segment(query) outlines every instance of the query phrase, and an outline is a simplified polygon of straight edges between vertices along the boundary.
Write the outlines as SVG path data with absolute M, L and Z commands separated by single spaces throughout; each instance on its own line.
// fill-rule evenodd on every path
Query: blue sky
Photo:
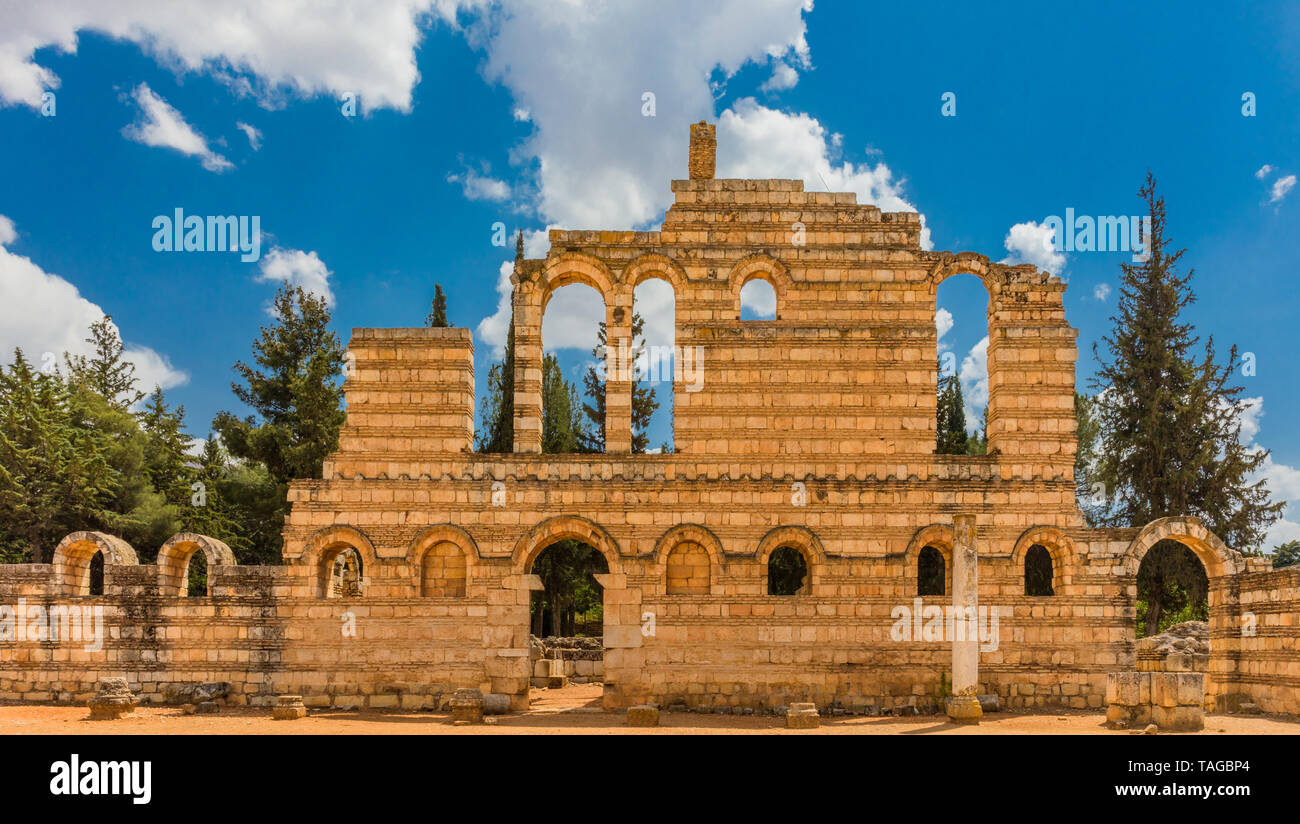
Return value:
M 354 8 L 324 2 L 310 25 L 287 25 L 266 1 L 0 4 L 0 342 L 6 357 L 19 344 L 33 357 L 78 346 L 86 324 L 103 311 L 113 315 L 142 375 L 185 405 L 191 434 L 202 437 L 217 410 L 240 408 L 229 387 L 233 362 L 246 357 L 280 278 L 327 293 L 341 337 L 352 327 L 421 325 L 437 281 L 447 290 L 453 324 L 474 328 L 480 384 L 503 330 L 502 267 L 513 250 L 492 245 L 494 223 L 527 232 L 530 256 L 545 253 L 545 228 L 655 228 L 670 202 L 669 179 L 685 176 L 686 124 L 703 118 L 719 123 L 719 176 L 802 177 L 809 188 L 857 191 L 860 201 L 922 212 L 933 248 L 1036 263 L 1067 278 L 1067 319 L 1080 330 L 1080 386 L 1095 369 L 1090 347 L 1109 329 L 1122 252 L 1050 253 L 1038 229 L 1049 214 L 1123 215 L 1141 212 L 1136 190 L 1150 167 L 1168 203 L 1170 234 L 1187 252 L 1199 300 L 1187 313 L 1200 333 L 1256 354 L 1257 375 L 1240 378 L 1252 406 L 1245 434 L 1273 452 L 1267 475 L 1278 499 L 1300 500 L 1300 389 L 1293 384 L 1300 196 L 1300 4 L 1276 4 L 1252 11 L 1098 3 L 1072 8 L 1000 3 L 997 11 L 951 5 L 763 2 L 580 4 L 380 0 Z M 152 220 L 179 207 L 193 215 L 258 215 L 264 235 L 260 261 L 220 252 L 156 252 Z M 940 342 L 959 359 L 973 416 L 979 413 L 985 295 L 973 278 L 946 282 L 939 301 L 953 321 Z M 601 308 L 596 294 L 575 285 L 556 295 L 543 332 L 573 379 L 579 377 Z M 653 284 L 637 293 L 654 335 L 663 338 L 670 294 Z M 1293 505 L 1271 539 L 1300 537 L 1300 506 Z M 666 415 L 652 426 L 652 443 L 668 439 Z M 360 97 L 356 117 L 342 114 L 348 94 Z M 941 114 L 947 92 L 955 94 L 956 116 Z M 1254 95 L 1255 116 L 1243 116 L 1243 95 Z M 41 113 L 46 91 L 53 92 L 54 117 Z M 645 92 L 654 93 L 655 116 L 644 116 Z

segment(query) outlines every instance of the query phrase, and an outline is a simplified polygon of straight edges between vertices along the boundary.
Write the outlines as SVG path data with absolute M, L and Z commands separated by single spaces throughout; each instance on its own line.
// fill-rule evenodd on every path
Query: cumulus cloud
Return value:
M 209 147 L 207 140 L 192 128 L 176 109 L 150 89 L 147 84 L 141 83 L 132 91 L 132 97 L 140 108 L 139 119 L 123 129 L 123 135 L 129 139 L 149 146 L 173 149 L 189 156 L 197 157 L 205 169 L 216 172 L 221 172 L 234 168 L 232 163 Z
M 1029 263 L 1041 269 L 1057 275 L 1063 272 L 1066 264 L 1065 254 L 1057 252 L 1053 244 L 1053 231 L 1050 226 L 1032 221 L 1014 224 L 1008 232 L 1004 241 L 1004 247 L 1011 253 L 1000 262 L 1013 265 Z
M 304 291 L 323 297 L 327 306 L 334 307 L 335 300 L 329 281 L 331 273 L 315 251 L 307 252 L 299 250 L 274 247 L 261 259 L 259 280 L 289 283 L 301 287 Z
M 470 200 L 483 200 L 499 202 L 509 199 L 511 192 L 509 185 L 502 181 L 480 173 L 471 168 L 459 174 L 448 174 L 447 181 L 461 185 L 463 195 Z
M 7 248 L 18 239 L 13 221 L 0 214 L 0 362 L 10 362 L 15 348 L 22 348 L 28 360 L 38 367 L 60 365 L 64 355 L 92 355 L 94 348 L 85 341 L 91 324 L 100 320 L 106 313 L 100 306 L 86 299 L 73 284 L 58 275 L 46 272 L 30 259 L 14 253 Z M 166 357 L 147 347 L 126 342 L 123 356 L 134 365 L 140 388 L 147 391 L 157 386 L 167 389 L 186 383 L 189 376 L 171 365 Z
M 1107 300 L 1111 292 L 1111 287 L 1105 283 L 1101 283 L 1094 286 L 1093 295 L 1095 300 L 1102 302 Z
M 1270 164 L 1264 164 L 1255 174 L 1256 179 L 1264 180 L 1274 169 Z
M 1270 190 L 1270 203 L 1276 203 L 1281 202 L 1295 186 L 1297 182 L 1297 175 L 1291 174 L 1275 180 Z
M 773 66 L 772 76 L 760 86 L 760 91 L 769 92 L 787 90 L 794 87 L 798 83 L 799 75 L 796 69 L 783 61 L 776 61 Z
M 323 0 L 312 5 L 311 15 L 300 15 L 299 4 L 253 0 L 171 0 L 163 4 L 147 0 L 62 0 L 48 3 L 5 2 L 3 12 L 5 24 L 0 30 L 0 102 L 39 106 L 41 92 L 60 84 L 55 72 L 37 63 L 36 50 L 52 46 L 65 53 L 76 53 L 79 33 L 92 31 L 135 44 L 167 66 L 183 71 L 207 72 L 229 84 L 237 93 L 251 93 L 270 103 L 283 95 L 358 94 L 364 111 L 380 108 L 410 109 L 412 90 L 419 78 L 415 57 L 423 20 L 434 18 L 455 26 L 458 10 L 485 7 L 488 0 L 371 0 L 363 5 L 346 0 Z
M 252 125 L 241 122 L 237 122 L 236 127 L 245 134 L 249 142 L 250 146 L 254 151 L 258 151 L 261 145 L 262 135 L 261 131 Z
M 954 327 L 955 322 L 952 314 L 949 310 L 939 307 L 936 312 L 936 324 L 939 341 Z
M 989 339 L 987 335 L 974 345 L 963 359 L 959 371 L 959 378 L 962 388 L 967 428 L 971 433 L 980 429 L 984 410 L 987 405 L 989 396 L 989 387 L 987 367 L 987 354 Z
M 1300 469 L 1276 462 L 1270 453 L 1256 472 L 1249 480 L 1253 483 L 1262 480 L 1266 482 L 1270 495 L 1274 501 L 1285 501 L 1288 505 L 1282 517 L 1269 528 L 1263 540 L 1262 548 L 1271 552 L 1274 547 L 1287 541 L 1300 539 Z M 1240 440 L 1253 450 L 1262 451 L 1263 447 L 1256 441 L 1261 429 L 1264 410 L 1262 397 L 1243 398 L 1243 406 L 1237 420 L 1241 423 Z

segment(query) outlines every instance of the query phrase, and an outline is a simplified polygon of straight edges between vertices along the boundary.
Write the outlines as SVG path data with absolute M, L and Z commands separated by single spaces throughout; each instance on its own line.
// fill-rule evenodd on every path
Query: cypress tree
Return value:
M 445 328 L 450 326 L 447 316 L 447 310 L 445 294 L 440 284 L 435 284 L 435 295 L 433 300 L 431 312 L 426 318 L 426 322 L 429 327 L 438 328 Z

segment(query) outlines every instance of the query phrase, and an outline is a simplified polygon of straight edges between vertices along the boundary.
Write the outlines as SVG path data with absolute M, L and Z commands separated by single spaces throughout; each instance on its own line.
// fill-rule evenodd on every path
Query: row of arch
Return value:
M 444 523 L 423 529 L 411 542 L 406 559 L 412 569 L 417 593 L 436 597 L 462 597 L 482 557 L 473 536 L 460 527 Z M 702 525 L 684 524 L 669 528 L 656 543 L 653 559 L 669 585 L 669 594 L 704 594 L 712 583 L 713 571 L 723 567 L 727 558 L 718 536 Z M 1141 529 L 1119 560 L 1125 574 L 1136 576 L 1143 555 L 1161 539 L 1179 540 L 1198 556 L 1211 579 L 1245 570 L 1242 554 L 1228 548 L 1196 518 L 1162 518 Z M 622 555 L 614 538 L 602 527 L 581 516 L 557 516 L 538 523 L 518 539 L 512 553 L 512 573 L 526 574 L 540 553 L 559 540 L 574 539 L 590 545 L 605 557 L 611 573 L 621 573 Z M 65 595 L 88 595 L 92 557 L 102 553 L 105 565 L 139 565 L 134 549 L 120 538 L 96 532 L 75 532 L 64 538 L 55 550 L 53 564 L 56 580 Z M 325 527 L 310 538 L 297 564 L 317 571 L 317 594 L 332 598 L 339 558 L 355 557 L 357 581 L 364 581 L 364 571 L 379 560 L 373 545 L 362 531 L 347 525 Z M 158 585 L 162 595 L 185 595 L 185 571 L 194 552 L 203 552 L 209 567 L 236 565 L 233 553 L 222 541 L 192 533 L 181 533 L 168 540 L 158 552 Z M 1040 550 L 1050 562 L 1052 591 L 1058 593 L 1070 584 L 1070 572 L 1078 566 L 1074 542 L 1059 528 L 1041 526 L 1028 529 L 1017 541 L 1011 555 L 1012 563 L 1023 567 L 1042 562 Z M 778 526 L 764 535 L 750 559 L 768 570 L 775 553 L 791 548 L 801 556 L 808 572 L 798 594 L 815 594 L 827 553 L 815 533 L 803 526 Z M 936 523 L 916 531 L 903 557 L 908 578 L 919 582 L 923 562 L 933 565 L 936 552 L 943 564 L 946 593 L 951 591 L 952 526 Z

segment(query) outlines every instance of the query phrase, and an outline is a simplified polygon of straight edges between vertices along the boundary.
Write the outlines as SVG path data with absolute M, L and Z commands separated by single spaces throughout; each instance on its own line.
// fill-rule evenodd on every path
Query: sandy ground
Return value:
M 525 734 L 784 734 L 794 735 L 841 734 L 1046 734 L 1130 734 L 1105 729 L 1103 713 L 1075 711 L 1034 714 L 991 713 L 976 727 L 950 724 L 941 716 L 904 718 L 826 717 L 818 730 L 785 730 L 783 719 L 769 716 L 737 716 L 663 712 L 658 728 L 629 728 L 622 713 L 607 713 L 600 709 L 601 686 L 587 685 L 555 690 L 534 690 L 529 711 L 497 717 L 495 725 L 454 727 L 448 713 L 314 710 L 304 720 L 274 722 L 267 708 L 223 708 L 219 715 L 186 715 L 177 707 L 140 707 L 132 715 L 113 721 L 90 721 L 85 707 L 41 705 L 0 705 L 0 734 L 115 734 L 160 735 L 246 734 L 260 735 L 419 734 L 476 735 Z M 1258 716 L 1210 715 L 1202 734 L 1300 734 L 1300 721 Z

